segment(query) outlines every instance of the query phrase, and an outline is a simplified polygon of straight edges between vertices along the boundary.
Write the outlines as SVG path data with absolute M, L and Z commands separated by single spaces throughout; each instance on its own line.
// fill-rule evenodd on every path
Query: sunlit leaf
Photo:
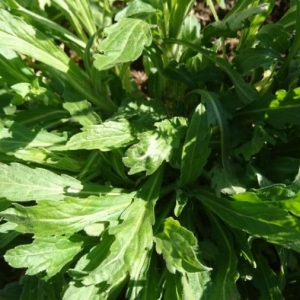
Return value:
M 18 246 L 17 247 L 6 252 L 4 258 L 10 265 L 16 268 L 28 268 L 25 274 L 32 275 L 45 271 L 49 276 L 53 276 L 61 270 L 63 266 L 73 259 L 74 256 L 81 251 L 82 242 L 73 242 L 67 238 L 52 236 L 54 237 L 48 237 L 36 239 L 31 244 Z

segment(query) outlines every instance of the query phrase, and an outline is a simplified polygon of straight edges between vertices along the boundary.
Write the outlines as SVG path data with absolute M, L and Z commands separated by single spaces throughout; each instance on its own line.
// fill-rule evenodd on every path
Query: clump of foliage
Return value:
M 275 4 L 275 0 L 239 0 L 223 19 L 219 20 L 212 1 L 206 0 L 217 20 L 203 28 L 191 12 L 194 0 L 135 0 L 131 1 L 59 0 L 20 1 L 5 0 L 0 3 L 0 180 L 1 252 L 4 257 L 1 270 L 0 299 L 62 299 L 66 300 L 101 299 L 294 299 L 299 295 L 300 209 L 300 143 L 300 89 L 299 85 L 300 43 L 300 0 L 291 1 L 290 8 L 277 23 L 265 23 Z M 137 70 L 148 80 L 138 86 L 131 74 Z M 229 54 L 225 46 L 229 38 L 237 38 L 236 46 Z

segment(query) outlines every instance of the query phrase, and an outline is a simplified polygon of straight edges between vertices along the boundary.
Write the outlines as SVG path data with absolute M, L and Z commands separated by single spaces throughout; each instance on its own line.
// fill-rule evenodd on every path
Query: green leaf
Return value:
M 0 60 L 1 72 L 0 81 L 3 85 L 5 83 L 9 86 L 21 82 L 30 82 L 34 80 L 35 76 L 33 73 L 16 53 L 16 52 L 7 47 L 0 45 Z
M 141 0 L 135 0 L 133 1 L 128 3 L 128 5 L 122 10 L 116 14 L 115 19 L 117 21 L 118 21 L 122 18 L 127 17 L 134 17 L 137 19 L 145 19 L 154 14 L 157 10 L 152 6 L 149 4 Z
M 183 129 L 186 125 L 185 119 L 181 118 L 174 118 L 169 120 L 167 119 L 154 124 L 157 129 L 154 131 L 147 131 L 140 134 L 138 138 L 140 142 L 132 146 L 126 151 L 123 161 L 126 166 L 130 168 L 129 174 L 134 174 L 139 172 L 146 171 L 146 175 L 153 174 L 165 160 L 168 161 L 172 152 L 172 148 L 178 148 L 180 139 L 183 133 Z
M 283 129 L 289 124 L 300 125 L 300 120 L 299 116 L 300 112 L 300 88 L 296 88 L 288 92 L 284 90 L 278 90 L 275 95 L 270 94 L 266 94 L 260 101 L 255 102 L 249 106 L 245 110 L 243 109 L 235 115 L 242 116 L 248 118 L 252 118 L 261 120 L 279 129 Z
M 261 299 L 283 300 L 285 299 L 282 294 L 280 288 L 279 276 L 277 276 L 275 272 L 271 269 L 267 260 L 261 255 L 260 254 L 257 260 L 257 267 L 255 271 L 254 272 L 253 284 L 259 289 L 261 295 Z
M 190 123 L 186 136 L 183 148 L 181 165 L 180 184 L 183 185 L 195 181 L 199 175 L 201 175 L 203 168 L 207 162 L 209 156 L 211 151 L 209 147 L 210 140 L 211 134 L 211 130 L 208 122 L 207 113 L 204 104 L 199 104 L 195 110 Z
M 195 250 L 197 246 L 197 242 L 195 237 L 192 232 L 181 226 L 179 222 L 170 217 L 164 221 L 163 231 L 155 236 L 155 240 L 156 246 L 156 250 L 159 254 L 163 254 L 165 260 L 169 271 L 170 272 L 175 274 L 176 270 L 182 273 L 190 273 L 192 272 L 207 271 L 211 269 L 205 266 L 197 259 Z
M 62 144 L 66 141 L 66 137 L 58 136 L 54 134 L 50 133 L 43 129 L 30 130 L 24 126 L 15 122 L 6 121 L 6 127 L 0 126 L 0 151 L 4 153 L 14 152 L 19 149 L 40 148 L 38 147 L 46 148 L 50 148 L 55 149 L 55 146 L 58 146 Z
M 275 140 L 268 132 L 267 133 L 263 127 L 263 126 L 257 124 L 254 129 L 252 139 L 236 149 L 234 151 L 235 154 L 241 154 L 243 155 L 245 160 L 248 161 L 252 158 L 252 156 L 260 152 L 261 149 L 268 143 L 272 144 L 274 145 L 276 141 Z
M 0 35 L 1 45 L 5 46 L 12 49 L 17 52 L 27 55 L 49 66 L 62 73 L 63 75 L 74 88 L 76 90 L 83 95 L 90 101 L 105 110 L 115 110 L 115 105 L 111 102 L 104 101 L 93 93 L 91 85 L 87 77 L 75 63 L 57 46 L 53 42 L 50 38 L 26 23 L 19 18 L 15 17 L 8 12 L 0 8 Z
M 193 88 L 197 87 L 196 81 L 194 79 L 194 74 L 192 74 L 184 64 L 180 64 L 173 60 L 166 67 L 163 72 L 164 75 L 172 79 L 182 83 L 185 83 L 188 87 Z
M 99 300 L 99 287 L 98 287 L 94 285 L 85 286 L 75 282 L 70 282 L 69 286 L 65 292 L 63 297 L 62 300 L 81 300 L 85 299 L 94 300 Z
M 257 68 L 262 67 L 269 70 L 271 66 L 281 60 L 281 55 L 277 52 L 271 49 L 259 48 L 243 48 L 239 53 L 233 60 L 233 64 L 237 69 L 243 76 L 248 74 Z
M 33 169 L 18 163 L 13 163 L 10 165 L 1 164 L 0 173 L 0 197 L 4 197 L 11 201 L 20 201 L 18 202 L 37 200 L 62 200 L 67 193 L 79 193 L 83 187 L 79 181 L 72 177 L 65 175 L 58 175 L 45 169 L 37 168 Z
M 43 165 L 48 166 L 66 171 L 77 172 L 82 169 L 82 162 L 71 157 L 66 155 L 65 153 L 59 153 L 53 152 L 43 148 L 33 148 L 31 149 L 21 149 L 13 152 L 14 157 L 22 160 L 25 162 L 30 162 Z M 13 157 L 11 160 L 12 161 L 16 160 Z M 0 143 L 1 145 L 1 140 Z
M 21 296 L 18 300 L 29 300 L 36 299 L 34 300 L 57 299 L 61 299 L 62 295 L 62 291 L 64 287 L 65 281 L 62 274 L 57 274 L 46 281 L 43 277 L 38 275 L 36 276 L 32 276 L 24 275 L 21 280 L 23 285 L 23 291 Z
M 68 150 L 87 149 L 89 150 L 94 149 L 98 149 L 102 151 L 110 151 L 110 150 L 126 146 L 131 143 L 135 139 L 133 129 L 129 122 L 124 119 L 116 121 L 105 121 L 104 123 L 97 125 L 91 125 L 83 128 L 83 132 L 77 134 L 72 137 L 68 142 L 66 146 Z
M 168 37 L 173 38 L 177 38 L 181 32 L 182 26 L 184 19 L 188 13 L 189 13 L 193 6 L 194 2 L 193 0 L 182 0 L 180 1 L 169 1 L 169 9 L 170 13 L 169 18 L 169 28 Z M 168 12 L 164 11 L 165 15 Z
M 271 242 L 277 244 L 284 245 L 293 249 L 296 251 L 300 251 L 299 233 L 300 233 L 300 222 L 297 218 L 290 215 L 286 210 L 278 208 L 272 207 L 268 204 L 264 202 L 248 202 L 228 201 L 226 198 L 221 200 L 211 193 L 203 189 L 195 191 L 194 196 L 202 202 L 207 207 L 220 217 L 225 222 L 231 226 L 245 231 L 254 236 L 262 237 Z
M 15 231 L 17 224 L 15 224 L 11 222 L 7 222 L 0 225 L 0 248 L 2 248 L 6 246 L 15 238 L 19 235 L 19 233 Z
M 117 196 L 105 196 L 101 197 L 91 196 L 85 199 L 82 199 L 67 197 L 62 201 L 39 201 L 38 205 L 30 207 L 25 207 L 15 204 L 15 208 L 10 208 L 5 211 L 1 212 L 1 216 L 10 221 L 18 224 L 17 230 L 23 232 L 36 234 L 34 236 L 61 235 L 70 235 L 85 228 L 86 227 L 97 222 L 116 221 L 125 209 L 130 205 L 135 193 L 125 194 Z
M 209 213 L 210 218 L 213 222 L 213 236 L 214 240 L 219 247 L 219 254 L 215 262 L 216 267 L 213 271 L 211 276 L 212 280 L 211 284 L 208 290 L 208 299 L 214 300 L 215 299 L 227 300 L 228 299 L 233 299 L 235 300 L 240 299 L 238 290 L 236 284 L 237 279 L 239 278 L 239 274 L 237 269 L 237 265 L 238 261 L 237 256 L 234 250 L 232 237 L 226 229 L 222 223 Z
M 71 115 L 73 120 L 77 122 L 83 126 L 87 127 L 90 125 L 95 125 L 100 123 L 101 121 L 100 117 L 93 110 L 90 103 L 86 100 L 73 101 L 69 101 L 69 103 L 65 96 L 64 98 L 67 102 L 64 103 L 63 106 Z
M 127 295 L 129 299 L 135 299 L 140 292 L 145 287 L 141 284 L 146 278 L 146 274 L 150 260 L 150 255 L 153 244 L 153 237 L 152 226 L 154 222 L 154 207 L 159 195 L 160 187 L 162 179 L 162 170 L 160 169 L 157 173 L 153 174 L 138 192 L 133 202 L 123 213 L 120 218 L 121 222 L 120 224 L 109 228 L 108 232 L 109 234 L 97 248 L 79 261 L 74 271 L 79 272 L 83 278 L 83 284 L 88 285 L 101 283 L 105 282 L 112 287 L 122 281 L 129 274 L 131 282 Z
M 262 5 L 255 6 L 236 13 L 228 17 L 221 21 L 215 22 L 205 27 L 203 32 L 204 40 L 207 41 L 213 37 L 232 37 L 236 36 L 236 32 L 246 27 L 247 25 L 247 19 L 257 14 L 260 14 L 268 10 L 268 4 L 260 4 Z
M 255 36 L 261 43 L 262 44 L 271 49 L 278 52 L 279 53 L 286 53 L 284 52 L 288 49 L 290 38 L 291 38 L 289 33 L 284 29 L 282 25 L 278 24 L 269 23 L 261 28 L 257 34 Z
M 200 38 L 201 25 L 200 24 L 196 16 L 194 15 L 188 15 L 184 20 L 182 27 L 181 39 L 191 42 L 192 42 Z
M 57 273 L 81 251 L 82 242 L 73 242 L 69 239 L 65 237 L 54 237 L 48 237 L 35 239 L 32 244 L 17 246 L 16 248 L 8 250 L 4 256 L 5 260 L 14 268 L 27 268 L 26 274 L 31 275 L 37 274 L 43 271 L 46 271 L 47 275 L 51 277 Z
M 149 46 L 152 41 L 151 30 L 150 32 L 151 25 L 141 20 L 135 19 L 121 18 L 118 23 L 104 29 L 104 33 L 108 36 L 99 44 L 98 48 L 99 54 L 94 55 L 95 60 L 94 63 L 95 68 L 99 70 L 105 70 L 113 67 L 118 64 L 136 60 L 142 53 L 145 46 Z

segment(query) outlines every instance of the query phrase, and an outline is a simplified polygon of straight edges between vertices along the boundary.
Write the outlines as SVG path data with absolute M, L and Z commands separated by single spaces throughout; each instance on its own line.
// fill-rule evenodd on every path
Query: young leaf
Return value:
M 95 60 L 94 63 L 95 68 L 99 70 L 105 70 L 113 67 L 118 64 L 136 60 L 142 53 L 144 47 L 150 45 L 152 41 L 151 30 L 150 32 L 151 25 L 141 20 L 136 19 L 122 18 L 119 22 L 105 29 L 104 32 L 107 36 L 100 44 L 98 47 L 99 54 L 94 55 Z
M 126 152 L 123 161 L 126 166 L 130 168 L 129 174 L 134 174 L 139 172 L 146 171 L 146 175 L 149 175 L 155 172 L 165 160 L 168 161 L 170 157 L 173 148 L 177 148 L 179 146 L 179 142 L 182 135 L 182 129 L 185 125 L 185 119 L 181 118 L 176 118 L 169 120 L 165 120 L 154 124 L 158 128 L 154 131 L 147 131 L 140 134 L 138 143 L 130 147 Z
M 64 235 L 68 236 L 83 229 L 87 226 L 98 222 L 113 221 L 117 220 L 122 213 L 130 204 L 133 198 L 134 193 L 115 196 L 110 196 L 98 197 L 92 196 L 86 199 L 82 199 L 67 197 L 62 201 L 39 201 L 38 205 L 30 207 L 25 207 L 15 204 L 15 208 L 10 208 L 0 213 L 4 218 L 18 224 L 17 230 L 22 232 L 33 233 L 35 236 Z
M 10 165 L 1 164 L 0 173 L 0 197 L 3 197 L 11 201 L 20 201 L 18 202 L 37 200 L 62 200 L 67 193 L 78 193 L 83 187 L 79 181 L 72 177 L 65 175 L 58 175 L 48 170 L 39 168 L 33 169 L 18 163 L 13 163 Z
M 4 256 L 5 260 L 14 268 L 28 268 L 25 274 L 32 275 L 37 274 L 43 271 L 46 271 L 47 275 L 51 277 L 60 271 L 62 267 L 72 260 L 76 254 L 80 252 L 82 247 L 82 242 L 73 242 L 65 237 L 60 237 L 53 236 L 43 238 L 35 239 L 32 244 L 17 246 L 16 248 L 8 250 Z
M 104 123 L 97 125 L 91 125 L 83 128 L 83 132 L 77 134 L 72 137 L 68 142 L 66 146 L 67 150 L 88 149 L 98 149 L 102 151 L 109 151 L 113 149 L 126 146 L 132 142 L 135 138 L 134 136 L 133 129 L 128 121 L 124 119 L 117 121 L 105 121 Z
M 201 174 L 210 153 L 209 142 L 210 142 L 211 130 L 208 122 L 207 113 L 204 104 L 199 104 L 195 110 L 193 116 L 187 132 L 183 148 L 182 155 L 181 167 L 180 184 L 183 185 L 187 183 L 193 182 Z
M 195 249 L 197 245 L 196 239 L 192 233 L 188 230 L 181 226 L 180 223 L 172 218 L 165 219 L 163 230 L 162 232 L 156 235 L 155 240 L 156 246 L 156 250 L 159 254 L 163 254 L 165 260 L 168 268 L 169 272 L 174 273 L 178 271 L 184 274 L 193 272 L 206 271 L 210 270 L 210 268 L 206 267 L 198 260 L 196 256 Z

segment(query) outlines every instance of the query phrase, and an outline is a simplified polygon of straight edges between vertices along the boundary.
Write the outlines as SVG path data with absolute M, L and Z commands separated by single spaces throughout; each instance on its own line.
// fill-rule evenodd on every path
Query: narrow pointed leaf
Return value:
M 219 248 L 219 254 L 215 262 L 216 266 L 212 273 L 212 281 L 209 287 L 208 292 L 208 299 L 212 300 L 217 299 L 225 300 L 229 299 L 236 300 L 240 299 L 239 293 L 237 287 L 236 282 L 239 277 L 239 274 L 237 269 L 238 259 L 236 254 L 232 246 L 233 242 L 232 238 L 230 234 L 224 227 L 222 223 L 217 220 L 214 216 L 210 216 L 214 223 L 214 241 L 218 244 Z
M 211 132 L 208 121 L 205 107 L 203 104 L 199 104 L 196 109 L 188 129 L 185 140 L 182 153 L 181 169 L 180 182 L 181 185 L 192 182 L 202 173 L 202 170 L 206 163 L 210 152 L 209 144 L 210 140 Z
M 296 251 L 300 251 L 300 242 L 299 238 L 300 230 L 300 221 L 291 215 L 286 210 L 270 206 L 264 202 L 246 202 L 230 201 L 223 199 L 222 201 L 213 194 L 203 189 L 199 189 L 194 192 L 194 196 L 221 218 L 223 220 L 231 226 L 245 231 L 254 236 L 260 236 L 273 243 L 284 245 L 293 249 Z

